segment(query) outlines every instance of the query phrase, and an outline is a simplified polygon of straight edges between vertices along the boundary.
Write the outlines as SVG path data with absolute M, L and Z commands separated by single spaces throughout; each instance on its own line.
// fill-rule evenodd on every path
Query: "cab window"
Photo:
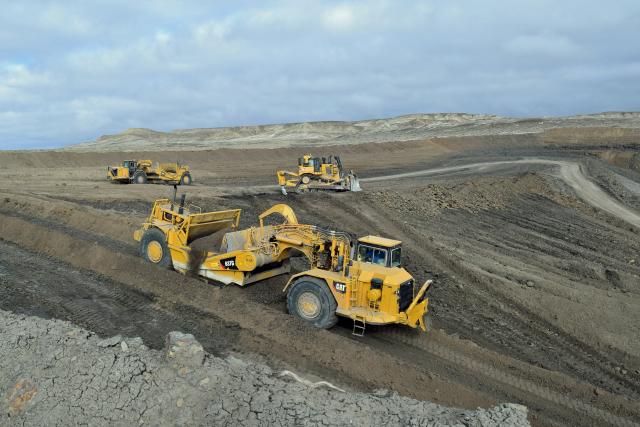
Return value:
M 401 265 L 401 248 L 396 248 L 391 251 L 391 266 L 394 267 L 400 267 Z
M 359 245 L 358 251 L 358 255 L 357 260 L 363 262 L 386 266 L 387 264 L 387 252 L 385 249 L 375 248 L 370 246 L 364 245 Z

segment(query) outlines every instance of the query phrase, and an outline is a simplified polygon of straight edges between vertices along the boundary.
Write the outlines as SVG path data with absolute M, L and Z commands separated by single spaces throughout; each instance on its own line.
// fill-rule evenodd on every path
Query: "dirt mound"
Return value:
M 525 194 L 537 194 L 550 197 L 556 197 L 556 193 L 543 178 L 533 173 L 527 173 L 510 179 L 498 178 L 481 178 L 451 185 L 441 184 L 430 184 L 418 187 L 410 192 L 382 191 L 370 192 L 367 196 L 372 200 L 377 200 L 386 205 L 395 206 L 398 211 L 405 215 L 414 212 L 426 212 L 430 214 L 439 214 L 448 209 L 460 209 L 473 213 L 491 209 L 502 209 Z
M 371 394 L 345 392 L 324 381 L 311 382 L 289 371 L 277 373 L 267 366 L 230 357 L 224 359 L 204 354 L 200 345 L 191 336 L 172 332 L 168 338 L 164 354 L 147 348 L 139 338 L 114 337 L 102 340 L 92 333 L 65 322 L 18 316 L 0 310 L 0 340 L 6 344 L 0 347 L 0 358 L 4 361 L 0 376 L 0 393 L 4 398 L 0 404 L 0 424 L 36 425 L 77 423 L 95 425 L 133 424 L 200 425 L 210 424 L 283 425 L 303 423 L 307 425 L 421 425 L 528 426 L 527 409 L 522 405 L 505 404 L 487 410 L 465 411 L 402 397 L 384 390 Z

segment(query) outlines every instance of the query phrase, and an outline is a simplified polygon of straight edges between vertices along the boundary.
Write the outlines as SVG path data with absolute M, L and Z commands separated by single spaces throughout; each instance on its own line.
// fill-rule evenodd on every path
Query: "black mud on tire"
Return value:
M 166 240 L 165 235 L 158 228 L 150 228 L 144 233 L 140 242 L 140 256 L 148 262 L 168 269 L 172 267 L 171 255 Z M 162 258 L 157 262 L 155 262 L 148 257 L 148 246 L 153 242 L 158 242 L 162 248 Z
M 192 178 L 189 172 L 183 174 L 179 182 L 180 185 L 191 185 L 192 181 Z
M 136 184 L 146 184 L 147 182 L 147 176 L 145 172 L 143 171 L 138 171 L 134 174 L 132 182 Z
M 326 283 L 322 280 L 315 278 L 306 276 L 296 279 L 290 286 L 287 293 L 287 309 L 289 313 L 311 323 L 317 328 L 328 329 L 335 325 L 338 319 L 336 314 L 337 304 Z M 298 309 L 298 299 L 305 293 L 311 293 L 315 295 L 320 302 L 320 312 L 312 321 L 301 314 Z

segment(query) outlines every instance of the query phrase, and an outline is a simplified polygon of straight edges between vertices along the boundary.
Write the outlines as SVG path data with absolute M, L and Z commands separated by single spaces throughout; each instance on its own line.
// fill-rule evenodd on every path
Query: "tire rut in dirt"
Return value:
M 611 392 L 629 397 L 638 395 L 638 386 L 636 382 L 615 372 L 616 360 L 602 353 L 558 329 L 505 295 L 495 294 L 492 289 L 486 289 L 486 278 L 451 261 L 434 248 L 430 240 L 406 224 L 401 224 L 383 213 L 384 209 L 376 209 L 365 201 L 345 203 L 335 197 L 332 201 L 335 208 L 331 213 L 342 220 L 341 226 L 367 233 L 373 230 L 383 230 L 387 233 L 398 232 L 393 236 L 404 241 L 409 253 L 416 250 L 417 257 L 413 256 L 407 267 L 413 272 L 426 266 L 440 271 L 440 276 L 453 286 L 457 282 L 446 277 L 455 274 L 470 281 L 473 295 L 462 300 L 462 304 L 467 303 L 467 307 L 460 306 L 439 319 L 440 326 L 452 333 L 456 333 L 478 342 L 478 336 L 468 333 L 474 329 L 484 335 L 480 343 L 499 352 L 515 357 L 528 363 L 540 364 L 550 358 L 550 348 L 561 363 L 550 368 L 567 374 L 580 381 L 587 381 Z M 546 379 L 532 377 L 530 384 L 548 392 L 557 393 L 548 388 L 534 385 L 545 385 Z M 566 406 L 575 410 L 582 405 L 578 399 L 566 400 Z M 478 306 L 486 307 L 490 311 L 473 313 L 471 309 Z M 532 353 L 530 349 L 532 340 L 541 351 L 537 354 Z M 300 203 L 313 210 L 313 202 L 302 202 Z M 327 215 L 323 219 L 330 223 L 334 222 L 334 217 Z M 429 337 L 417 338 L 423 341 L 421 345 L 426 345 Z M 496 325 L 493 320 L 498 317 L 502 323 Z M 594 414 L 601 414 L 600 409 L 593 408 Z M 343 210 L 344 215 L 335 215 L 338 210 Z M 500 310 L 500 304 L 510 310 Z M 519 398 L 527 400 L 520 393 Z M 452 296 L 448 298 L 456 298 L 461 295 Z
M 436 372 L 464 383 L 475 383 L 477 388 L 486 393 L 495 396 L 500 400 L 517 401 L 529 406 L 539 422 L 552 425 L 597 425 L 630 426 L 636 425 L 633 419 L 638 414 L 626 413 L 622 416 L 613 415 L 611 411 L 599 408 L 579 399 L 572 398 L 561 391 L 557 391 L 536 382 L 536 378 L 531 379 L 521 376 L 521 372 L 511 373 L 503 367 L 497 367 L 493 364 L 469 357 L 459 351 L 453 351 L 445 346 L 433 345 L 420 334 L 392 327 L 379 330 L 367 337 L 367 342 L 377 348 L 384 348 L 397 354 L 399 358 L 410 360 L 418 366 L 428 366 L 428 372 Z M 541 412 L 537 408 L 544 408 Z
M 129 337 L 141 337 L 150 348 L 162 349 L 167 332 L 178 330 L 193 333 L 208 351 L 217 354 L 229 348 L 235 340 L 237 329 L 221 320 L 187 307 L 178 306 L 171 312 L 156 307 L 153 298 L 122 284 L 88 271 L 83 271 L 42 255 L 35 254 L 10 243 L 0 241 L 0 308 L 22 314 L 66 320 L 106 337 L 120 334 Z
M 453 262 L 440 252 L 433 250 L 428 258 L 439 258 L 439 268 L 467 279 L 473 294 L 473 305 L 462 306 L 455 312 L 448 312 L 452 317 L 445 325 L 456 325 L 456 330 L 460 331 L 459 325 L 472 326 L 484 325 L 479 330 L 485 339 L 493 344 L 493 348 L 527 362 L 546 366 L 551 369 L 566 373 L 579 380 L 586 380 L 609 391 L 631 397 L 640 397 L 640 381 L 615 372 L 615 368 L 624 356 L 619 354 L 614 358 L 566 333 L 503 293 L 496 290 L 495 286 L 486 289 L 486 282 L 491 278 L 481 276 L 475 271 L 465 268 L 460 262 Z M 410 245 L 410 250 L 423 251 L 431 246 L 430 241 L 417 229 L 396 223 L 396 230 L 407 230 L 402 237 L 403 242 L 416 242 Z M 517 223 L 524 217 L 523 212 L 531 211 L 535 207 L 526 203 L 510 215 L 497 213 L 502 229 L 515 218 Z M 480 218 L 477 223 L 470 222 L 470 216 L 465 215 L 464 220 L 460 218 L 451 221 L 451 225 L 466 224 L 470 230 L 488 222 L 486 217 Z M 378 209 L 377 216 L 389 222 L 396 222 Z M 522 228 L 526 230 L 532 225 L 526 218 Z M 476 340 L 477 336 L 470 335 L 467 330 L 465 334 L 469 339 Z M 488 310 L 483 314 L 477 307 L 484 307 Z M 535 206 L 540 208 L 539 200 L 535 200 Z M 498 322 L 492 321 L 486 322 L 490 319 L 499 319 Z M 501 234 L 495 238 L 500 241 Z M 555 360 L 558 364 L 549 364 Z M 533 349 L 531 343 L 536 344 Z
M 461 264 L 451 265 L 456 273 L 466 278 L 473 284 L 474 298 L 479 300 L 476 306 L 495 307 L 496 301 L 509 309 L 499 311 L 499 317 L 489 314 L 493 318 L 499 318 L 498 328 L 495 321 L 493 327 L 482 329 L 483 335 L 492 337 L 492 341 L 499 342 L 522 359 L 537 363 L 543 363 L 546 367 L 571 374 L 577 379 L 588 379 L 592 383 L 614 392 L 633 397 L 640 395 L 640 382 L 632 377 L 619 374 L 615 369 L 625 359 L 630 359 L 629 355 L 619 353 L 612 349 L 605 353 L 563 331 L 499 291 L 500 286 L 483 291 L 483 285 L 489 280 L 500 282 L 500 278 L 483 277 L 475 271 L 465 271 Z M 514 215 L 493 212 L 486 215 L 498 215 L 502 228 L 502 233 L 506 235 L 525 233 L 535 227 L 527 220 L 521 233 L 513 230 L 505 231 Z M 474 324 L 473 314 L 466 313 L 465 316 L 453 316 L 452 322 L 468 325 Z M 587 240 L 592 240 L 586 230 L 582 230 L 578 235 Z M 500 231 L 496 229 L 496 241 L 505 242 Z M 479 224 L 467 219 L 468 228 L 473 228 Z M 528 341 L 534 343 L 538 351 L 525 345 Z M 479 221 L 485 224 L 489 222 L 485 214 Z M 578 242 L 578 246 L 583 248 L 588 245 Z M 605 250 L 604 258 L 608 258 L 606 253 L 612 253 Z M 523 209 L 531 209 L 526 204 Z M 525 237 L 521 241 L 530 241 Z
M 125 253 L 132 255 L 137 255 L 137 246 L 133 244 L 129 245 L 117 240 L 111 238 L 68 226 L 62 222 L 34 216 L 13 210 L 4 209 L 0 209 L 0 215 L 4 215 L 20 219 L 51 229 L 60 231 L 64 233 L 76 236 L 86 241 L 92 241 L 100 244 L 115 251 Z
M 617 360 L 589 347 L 540 318 L 505 295 L 495 294 L 492 289 L 486 289 L 487 277 L 479 276 L 477 272 L 463 268 L 444 255 L 438 253 L 429 239 L 423 236 L 424 230 L 416 230 L 394 218 L 384 215 L 364 197 L 350 197 L 348 202 L 339 195 L 315 194 L 302 197 L 289 197 L 287 202 L 293 206 L 300 217 L 325 226 L 329 224 L 334 228 L 346 228 L 364 233 L 384 230 L 386 234 L 397 233 L 409 247 L 408 268 L 419 276 L 424 275 L 424 267 L 439 270 L 444 287 L 456 289 L 458 281 L 449 278 L 454 274 L 466 280 L 472 293 L 455 292 L 445 299 L 461 301 L 450 310 L 438 310 L 438 300 L 432 300 L 433 311 L 438 314 L 437 324 L 449 332 L 475 341 L 487 347 L 530 363 L 568 374 L 574 378 L 587 381 L 609 391 L 629 396 L 637 396 L 639 387 L 634 381 L 615 372 Z M 242 208 L 246 210 L 243 220 L 250 223 L 254 216 L 274 203 L 283 201 L 278 195 L 229 196 L 222 199 L 224 205 Z M 275 280 L 270 286 L 239 290 L 248 295 L 251 300 L 277 306 L 282 309 L 282 298 L 272 298 L 273 290 L 281 285 Z M 519 215 L 519 228 L 554 237 L 553 231 L 563 222 L 550 218 L 550 226 L 534 227 L 537 220 L 532 220 L 523 215 Z M 511 221 L 515 215 L 495 210 L 493 223 Z M 540 202 L 540 198 L 533 197 L 528 200 L 537 206 Z M 518 212 L 530 210 L 531 206 L 519 207 Z M 361 213 L 376 212 L 374 219 Z M 560 234 L 555 237 L 560 243 L 564 242 Z M 328 209 L 318 209 L 319 205 L 332 207 Z M 461 224 L 461 220 L 457 219 L 451 223 Z M 538 350 L 532 350 L 532 341 Z M 500 310 L 500 305 L 509 308 Z M 485 310 L 476 310 L 479 305 Z

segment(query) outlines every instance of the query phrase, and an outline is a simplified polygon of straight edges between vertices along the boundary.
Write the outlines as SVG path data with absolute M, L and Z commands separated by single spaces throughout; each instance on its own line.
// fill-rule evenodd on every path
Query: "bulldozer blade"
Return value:
M 356 177 L 352 175 L 350 179 L 350 186 L 349 191 L 355 192 L 360 191 L 362 190 L 360 184 L 359 179 Z
M 281 186 L 281 193 L 285 196 L 289 195 L 288 194 L 284 186 Z

